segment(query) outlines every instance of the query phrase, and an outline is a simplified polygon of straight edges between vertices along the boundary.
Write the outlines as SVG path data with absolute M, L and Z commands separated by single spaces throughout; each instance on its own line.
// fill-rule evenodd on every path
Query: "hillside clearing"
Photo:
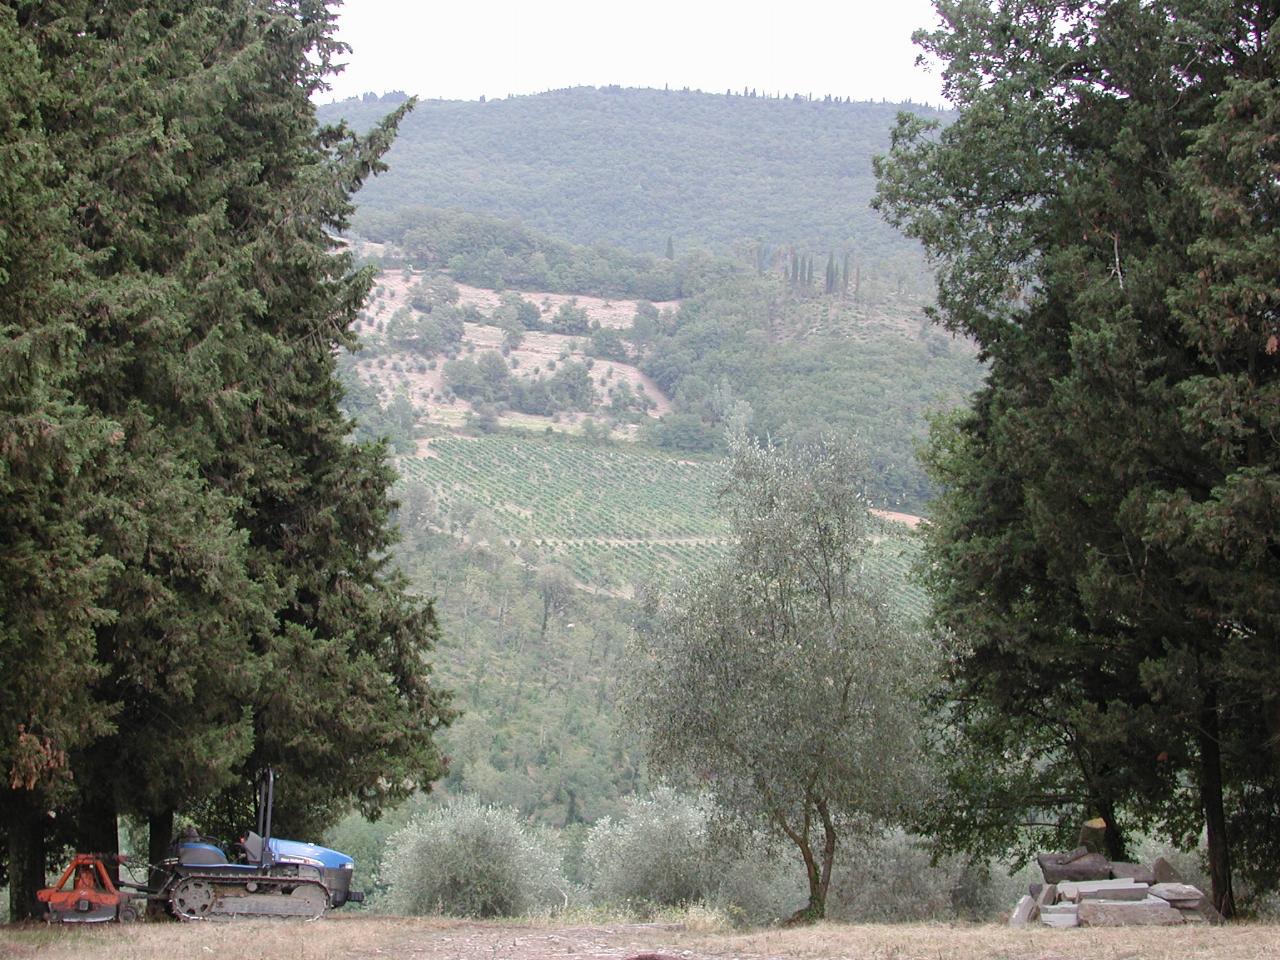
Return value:
M 539 331 L 526 332 L 519 347 L 503 351 L 503 333 L 498 327 L 484 323 L 464 322 L 463 356 L 487 352 L 502 353 L 514 376 L 529 381 L 554 370 L 558 362 L 569 360 L 589 365 L 599 407 L 607 408 L 620 385 L 650 400 L 649 417 L 658 418 L 672 412 L 672 403 L 658 385 L 634 365 L 612 360 L 593 361 L 583 350 L 590 338 Z M 377 390 L 384 405 L 398 389 L 419 409 L 423 420 L 448 429 L 461 428 L 473 404 L 452 396 L 443 375 L 444 356 L 433 362 L 408 351 L 383 348 L 375 355 L 359 354 L 359 376 Z M 379 293 L 354 328 L 366 339 L 377 334 L 377 324 L 386 322 L 397 309 L 408 305 L 409 290 L 427 274 L 408 270 L 384 270 L 378 277 L 375 288 Z M 539 305 L 548 317 L 562 304 L 573 301 L 603 327 L 625 328 L 630 325 L 638 302 L 538 292 L 521 294 Z M 554 418 L 504 411 L 498 419 L 503 426 L 549 428 L 559 432 L 576 432 L 587 417 L 605 413 L 602 408 L 591 412 L 563 411 Z M 459 283 L 459 305 L 490 314 L 500 305 L 499 293 Z M 616 430 L 620 437 L 633 437 L 637 428 L 623 425 Z M 672 302 L 658 307 L 675 307 Z
M 569 956 L 581 960 L 620 960 L 647 952 L 689 960 L 712 960 L 732 957 L 744 960 L 814 960 L 837 957 L 852 960 L 909 960 L 944 957 L 950 960 L 1133 960 L 1170 960 L 1193 957 L 1199 960 L 1251 960 L 1274 955 L 1280 928 L 1267 924 L 1165 929 L 1122 928 L 1086 930 L 1014 929 L 993 925 L 846 925 L 826 923 L 812 927 L 726 934 L 703 932 L 665 924 L 620 924 L 577 926 L 349 916 L 308 923 L 259 921 L 228 924 L 169 924 L 105 925 L 72 929 L 8 928 L 0 932 L 0 957 L 57 960 L 102 954 L 134 960 L 161 960 L 174 956 L 296 957 L 311 960 L 394 957 L 418 960 L 536 960 Z

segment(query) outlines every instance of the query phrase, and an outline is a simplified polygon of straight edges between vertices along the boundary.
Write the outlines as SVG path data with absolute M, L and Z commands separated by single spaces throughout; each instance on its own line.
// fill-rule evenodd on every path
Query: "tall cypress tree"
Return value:
M 67 751 L 80 791 L 65 811 L 78 825 L 78 843 L 111 850 L 117 811 L 145 816 L 152 825 L 153 856 L 167 842 L 173 814 L 220 790 L 237 790 L 261 764 L 274 763 L 292 775 L 280 822 L 312 831 L 355 800 L 369 813 L 437 777 L 443 765 L 431 735 L 450 715 L 442 695 L 431 687 L 424 655 L 436 634 L 430 606 L 413 600 L 388 567 L 391 474 L 382 447 L 348 443 L 350 424 L 338 412 L 333 350 L 352 343 L 350 327 L 371 282 L 330 239 L 350 215 L 349 193 L 378 167 L 399 115 L 360 139 L 341 129 L 317 130 L 310 101 L 339 49 L 326 3 L 264 2 L 160 5 L 67 3 L 53 16 L 18 3 L 2 6 L 34 66 L 59 82 L 42 93 L 48 150 L 63 166 L 67 202 L 47 209 L 84 265 L 84 296 L 62 304 L 55 318 L 81 336 L 66 388 L 91 423 L 110 421 L 113 455 L 88 480 L 99 509 L 82 512 L 86 540 L 99 563 L 94 597 L 111 611 L 85 620 L 80 645 L 60 668 L 89 708 L 110 721 L 49 748 Z M 17 900 L 30 899 L 26 882 L 14 890 Z
M 106 581 L 116 567 L 99 550 L 87 519 L 110 504 L 113 494 L 95 484 L 117 443 L 116 426 L 79 403 L 73 391 L 81 338 L 74 319 L 85 295 L 83 265 L 74 252 L 65 177 L 47 137 L 43 113 L 51 92 L 36 49 L 22 33 L 12 9 L 0 7 L 0 211 L 0 500 L 0 812 L 8 828 L 0 839 L 11 897 L 10 916 L 16 920 L 32 915 L 31 889 L 44 881 L 46 812 L 69 788 L 68 752 L 106 731 L 109 717 L 96 708 L 89 689 L 100 673 L 94 658 L 94 629 L 112 618 L 101 602 Z
M 945 27 L 924 40 L 946 63 L 947 96 L 961 108 L 958 123 L 938 133 L 910 118 L 900 121 L 891 158 L 878 164 L 881 206 L 939 258 L 939 318 L 979 341 L 991 371 L 972 411 L 936 438 L 931 459 L 947 490 L 935 511 L 931 566 L 941 617 L 957 634 L 948 764 L 952 792 L 935 824 L 955 844 L 984 849 L 1034 842 L 1020 828 L 1028 811 L 1056 810 L 1063 834 L 1082 815 L 1103 813 L 1113 854 L 1123 853 L 1126 829 L 1160 828 L 1176 840 L 1206 834 L 1215 905 L 1227 915 L 1234 909 L 1233 874 L 1241 868 L 1264 889 L 1277 883 L 1276 824 L 1280 822 L 1280 751 L 1276 750 L 1280 550 L 1274 518 L 1280 505 L 1280 458 L 1275 438 L 1278 382 L 1274 231 L 1279 5 L 1266 3 L 1127 0 L 1098 6 L 1058 3 L 937 4 Z

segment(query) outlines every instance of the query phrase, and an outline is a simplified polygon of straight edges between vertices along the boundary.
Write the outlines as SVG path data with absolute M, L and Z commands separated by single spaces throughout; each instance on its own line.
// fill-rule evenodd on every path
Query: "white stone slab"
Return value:
M 1142 900 L 1147 896 L 1149 888 L 1146 883 L 1137 883 L 1128 879 L 1111 879 L 1091 881 L 1065 882 L 1058 885 L 1058 894 L 1060 899 L 1075 901 L 1099 898 L 1121 900 Z

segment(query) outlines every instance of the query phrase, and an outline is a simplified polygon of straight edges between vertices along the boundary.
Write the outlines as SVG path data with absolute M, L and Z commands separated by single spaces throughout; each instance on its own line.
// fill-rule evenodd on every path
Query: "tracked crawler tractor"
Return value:
M 235 861 L 216 843 L 201 837 L 185 837 L 176 844 L 175 856 L 163 865 L 169 877 L 156 894 L 180 920 L 230 920 L 243 917 L 291 917 L 317 920 L 329 908 L 363 900 L 363 892 L 351 890 L 354 860 L 345 854 L 313 844 L 275 838 L 271 834 L 275 776 L 269 769 L 259 783 L 256 829 L 240 839 Z
M 172 916 L 185 921 L 219 921 L 250 917 L 318 919 L 329 909 L 364 900 L 362 892 L 351 889 L 355 861 L 345 854 L 313 844 L 271 837 L 274 792 L 274 774 L 269 769 L 258 784 L 256 830 L 249 832 L 234 845 L 231 857 L 216 840 L 189 832 L 174 843 L 171 856 L 154 867 L 164 879 L 157 889 L 130 883 L 114 884 L 107 868 L 126 859 L 112 855 L 78 854 L 55 887 L 38 892 L 51 922 L 87 922 L 137 919 L 142 899 L 163 905 Z

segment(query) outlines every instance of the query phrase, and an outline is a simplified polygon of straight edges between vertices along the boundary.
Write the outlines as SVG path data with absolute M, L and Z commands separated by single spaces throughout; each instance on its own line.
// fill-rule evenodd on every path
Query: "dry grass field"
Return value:
M 50 929 L 43 926 L 0 928 L 0 959 L 39 960 L 104 957 L 114 960 L 171 960 L 175 958 L 225 958 L 229 960 L 340 960 L 399 958 L 406 960 L 620 960 L 655 953 L 665 960 L 836 960 L 1192 960 L 1257 960 L 1280 957 L 1280 925 L 1256 924 L 1208 927 L 1049 930 L 1045 928 L 1016 930 L 994 925 L 854 925 L 822 924 L 808 928 L 726 933 L 667 924 L 625 924 L 582 926 L 504 922 L 485 923 L 346 915 L 309 924 L 286 921 L 249 921 L 232 924 L 157 923 Z

